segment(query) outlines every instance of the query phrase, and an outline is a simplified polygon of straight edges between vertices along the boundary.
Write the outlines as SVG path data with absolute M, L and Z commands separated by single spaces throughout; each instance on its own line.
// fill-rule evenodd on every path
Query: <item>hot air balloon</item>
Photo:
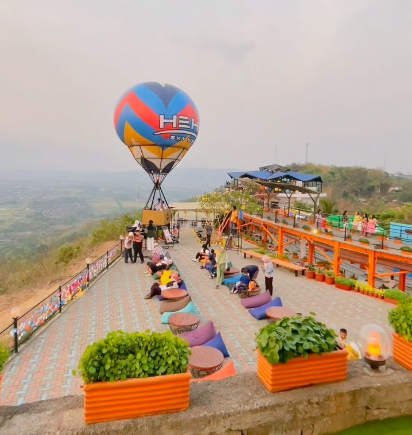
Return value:
M 193 101 L 184 91 L 170 84 L 162 84 L 155 82 L 146 82 L 135 86 L 128 90 L 121 98 L 116 107 L 114 115 L 114 126 L 119 137 L 129 149 L 135 159 L 148 174 L 154 185 L 143 212 L 142 221 L 146 224 L 150 216 L 154 215 L 145 211 L 152 210 L 157 192 L 161 201 L 168 205 L 161 186 L 165 178 L 182 159 L 196 140 L 199 129 L 199 117 L 197 109 Z M 167 224 L 159 222 L 160 217 L 152 219 L 157 226 Z M 164 219 L 170 221 L 170 215 Z

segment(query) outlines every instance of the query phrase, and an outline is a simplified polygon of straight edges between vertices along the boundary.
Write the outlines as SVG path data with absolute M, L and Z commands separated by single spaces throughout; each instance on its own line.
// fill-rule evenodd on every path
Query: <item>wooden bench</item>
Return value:
M 299 273 L 300 271 L 304 276 L 306 269 L 307 268 L 290 262 L 274 258 L 269 257 L 271 262 L 278 267 L 283 267 L 288 269 L 294 271 L 296 277 Z M 244 259 L 248 256 L 251 258 L 256 258 L 261 260 L 264 256 L 263 254 L 258 253 L 254 251 L 249 250 L 247 251 L 243 251 Z

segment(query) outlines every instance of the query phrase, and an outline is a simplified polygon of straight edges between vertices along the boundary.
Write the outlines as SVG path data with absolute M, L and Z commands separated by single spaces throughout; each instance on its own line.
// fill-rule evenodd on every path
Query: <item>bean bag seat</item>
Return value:
M 256 308 L 264 305 L 270 302 L 271 300 L 271 296 L 268 290 L 264 293 L 250 298 L 242 299 L 241 303 L 243 307 L 247 309 Z
M 258 320 L 261 320 L 266 318 L 266 310 L 271 307 L 281 307 L 282 305 L 281 299 L 278 297 L 268 303 L 257 308 L 250 309 L 249 312 L 252 316 Z
M 236 369 L 234 365 L 233 361 L 229 361 L 227 364 L 218 371 L 208 376 L 201 378 L 194 378 L 191 380 L 192 382 L 213 381 L 218 381 L 231 377 L 235 376 L 237 373 Z
M 189 295 L 183 299 L 177 301 L 167 302 L 164 301 L 160 303 L 159 309 L 159 313 L 162 314 L 166 312 L 173 312 L 173 313 L 182 309 L 186 307 L 191 301 L 191 297 Z
M 167 324 L 169 323 L 169 319 L 171 315 L 179 313 L 191 313 L 196 314 L 195 306 L 194 306 L 193 302 L 189 302 L 184 308 L 175 312 L 164 312 L 162 316 L 161 323 L 163 324 Z
M 209 321 L 204 325 L 200 327 L 195 330 L 181 334 L 180 337 L 184 339 L 188 342 L 190 347 L 203 345 L 204 344 L 216 337 L 216 331 L 213 322 Z
M 243 274 L 240 274 L 229 278 L 225 278 L 223 281 L 223 285 L 233 284 L 237 283 L 240 279 L 242 275 Z
M 203 346 L 212 347 L 221 351 L 225 358 L 226 357 L 230 357 L 230 355 L 227 349 L 222 337 L 220 333 L 218 333 L 215 338 L 203 344 Z
M 186 285 L 184 281 L 182 281 L 182 282 L 179 286 L 180 289 L 188 291 L 187 290 L 187 289 Z

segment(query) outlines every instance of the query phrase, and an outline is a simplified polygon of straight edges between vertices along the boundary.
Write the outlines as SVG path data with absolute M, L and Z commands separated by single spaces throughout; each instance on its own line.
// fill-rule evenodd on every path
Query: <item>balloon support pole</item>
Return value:
M 169 208 L 169 206 L 165 196 L 161 187 L 161 183 L 156 182 L 154 185 L 146 204 L 144 208 L 147 209 L 153 209 L 153 207 L 156 197 L 157 192 L 158 192 L 158 196 L 164 203 L 167 208 Z

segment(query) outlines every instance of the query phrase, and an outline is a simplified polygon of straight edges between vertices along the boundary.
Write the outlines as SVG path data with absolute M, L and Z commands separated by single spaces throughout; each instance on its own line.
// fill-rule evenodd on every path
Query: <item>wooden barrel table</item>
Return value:
M 199 346 L 192 348 L 192 354 L 189 359 L 189 368 L 194 378 L 201 378 L 209 375 L 214 373 L 219 370 L 222 366 L 224 361 L 224 357 L 222 352 L 214 348 L 205 346 Z
M 179 313 L 169 316 L 169 327 L 171 331 L 175 334 L 179 334 L 191 331 L 198 328 L 200 321 L 199 317 L 194 314 L 190 313 Z

